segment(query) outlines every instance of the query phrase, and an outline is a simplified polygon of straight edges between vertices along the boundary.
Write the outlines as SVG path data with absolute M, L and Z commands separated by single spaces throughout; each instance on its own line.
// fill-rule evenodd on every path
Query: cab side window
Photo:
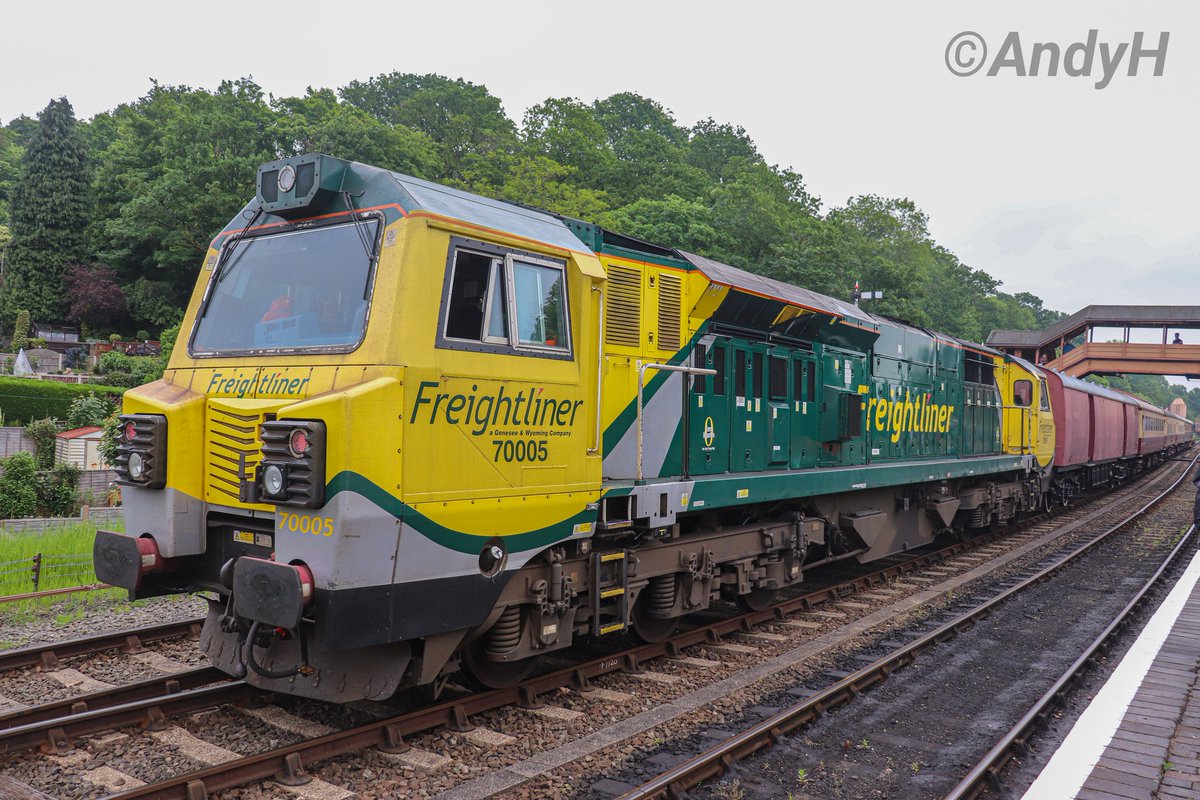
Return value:
M 1032 403 L 1032 382 L 1029 380 L 1016 380 L 1013 385 L 1013 400 L 1015 405 L 1023 407 L 1029 407 Z
M 565 262 L 454 237 L 448 260 L 443 297 L 439 346 L 446 348 L 563 358 L 571 355 L 569 316 L 567 302 Z
M 444 334 L 448 338 L 481 342 L 486 341 L 501 343 L 508 343 L 507 311 L 501 259 L 485 255 L 461 250 L 456 252 L 451 275 L 451 286 Z
M 1039 381 L 1040 391 L 1040 399 L 1039 410 L 1044 411 L 1050 411 L 1050 405 L 1048 389 L 1045 380 Z

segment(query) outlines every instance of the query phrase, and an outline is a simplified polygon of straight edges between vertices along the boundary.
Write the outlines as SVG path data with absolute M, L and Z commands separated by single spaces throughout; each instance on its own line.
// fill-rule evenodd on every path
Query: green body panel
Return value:
M 691 510 L 720 508 L 847 492 L 884 486 L 896 486 L 1025 470 L 1026 457 L 1005 455 L 963 459 L 942 459 L 913 463 L 881 464 L 800 471 L 766 472 L 751 474 L 712 476 L 693 476 L 695 483 L 689 505 Z

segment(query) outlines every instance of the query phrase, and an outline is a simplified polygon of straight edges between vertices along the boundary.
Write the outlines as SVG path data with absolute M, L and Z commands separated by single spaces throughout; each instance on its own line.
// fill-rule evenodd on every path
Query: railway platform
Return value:
M 1024 800 L 1177 800 L 1200 798 L 1200 553 L 1196 554 L 1164 601 L 1024 795 Z

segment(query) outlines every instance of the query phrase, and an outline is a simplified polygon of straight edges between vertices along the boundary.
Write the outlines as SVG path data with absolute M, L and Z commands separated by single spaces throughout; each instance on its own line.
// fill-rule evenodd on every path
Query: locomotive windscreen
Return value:
M 214 276 L 208 304 L 197 321 L 189 350 L 195 355 L 264 351 L 294 352 L 315 349 L 347 349 L 359 344 L 363 335 L 369 298 L 372 260 L 367 247 L 374 244 L 379 223 L 372 221 L 344 224 L 246 238 L 236 245 L 235 250 L 220 262 L 219 273 Z

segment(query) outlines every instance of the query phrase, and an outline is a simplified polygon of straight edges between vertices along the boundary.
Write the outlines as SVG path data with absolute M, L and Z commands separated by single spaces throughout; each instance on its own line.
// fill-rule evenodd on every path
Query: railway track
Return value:
M 37 645 L 0 652 L 0 673 L 26 667 L 36 667 L 44 671 L 51 671 L 59 668 L 61 660 L 74 657 L 92 655 L 110 650 L 120 650 L 127 653 L 141 652 L 146 644 L 185 636 L 198 642 L 203 619 L 192 619 L 142 628 L 118 631 L 87 637 Z
M 919 656 L 969 630 L 995 610 L 1025 592 L 1045 582 L 1139 520 L 1169 496 L 1187 479 L 1186 468 L 1168 488 L 1129 516 L 993 596 L 825 688 L 751 726 L 620 796 L 620 800 L 647 800 L 664 797 L 676 798 L 706 781 L 723 776 L 737 764 L 781 742 L 789 734 L 815 722 L 916 661 Z M 1015 726 L 1006 732 L 992 749 L 948 795 L 948 799 L 973 798 L 996 779 L 999 769 L 1026 743 L 1034 729 L 1062 702 L 1068 688 L 1094 660 L 1183 552 L 1195 547 L 1195 529 L 1193 525 L 1171 550 L 1168 556 L 1112 623 L 1053 684 Z M 1200 457 L 1189 460 L 1189 468 Z
M 470 717 L 507 706 L 536 707 L 541 697 L 563 686 L 586 690 L 597 677 L 619 672 L 637 673 L 645 662 L 664 657 L 679 657 L 688 647 L 721 645 L 727 637 L 745 634 L 830 602 L 837 602 L 989 544 L 1001 537 L 1012 541 L 1013 531 L 979 537 L 933 551 L 890 560 L 878 569 L 795 595 L 768 609 L 716 620 L 682 632 L 663 643 L 640 646 L 594 658 L 533 678 L 511 689 L 467 695 L 225 763 L 123 793 L 120 797 L 193 797 L 259 780 L 303 781 L 305 764 L 371 747 L 393 753 L 407 750 L 406 738 L 442 727 L 460 731 L 471 727 Z M 169 718 L 229 704 L 245 707 L 261 705 L 271 699 L 214 670 L 204 668 L 115 688 L 0 716 L 0 752 L 14 753 L 35 748 L 51 753 L 68 751 L 74 738 L 130 726 L 161 730 Z M 57 663 L 59 659 L 123 647 L 135 650 L 147 642 L 196 633 L 196 621 L 174 624 L 13 651 L 0 661 L 0 669 Z M 1105 507 L 1083 513 L 1076 521 L 1056 520 L 1057 525 L 1068 528 L 1111 512 Z M 1135 495 L 1163 476 L 1152 476 L 1122 489 L 1122 494 Z M 1027 521 L 1026 529 L 1047 524 L 1045 519 Z
M 1118 637 L 1125 633 L 1136 614 L 1148 604 L 1154 590 L 1163 583 L 1171 567 L 1179 562 L 1186 546 L 1193 546 L 1197 531 L 1194 523 L 1159 567 L 1113 620 L 1067 668 L 1012 727 L 1004 733 L 990 750 L 946 796 L 945 800 L 973 800 L 987 790 L 1001 786 L 1001 773 L 1009 761 L 1027 751 L 1029 743 L 1039 732 L 1047 727 L 1051 717 L 1065 702 L 1082 677 L 1096 666 L 1099 659 L 1109 651 Z

